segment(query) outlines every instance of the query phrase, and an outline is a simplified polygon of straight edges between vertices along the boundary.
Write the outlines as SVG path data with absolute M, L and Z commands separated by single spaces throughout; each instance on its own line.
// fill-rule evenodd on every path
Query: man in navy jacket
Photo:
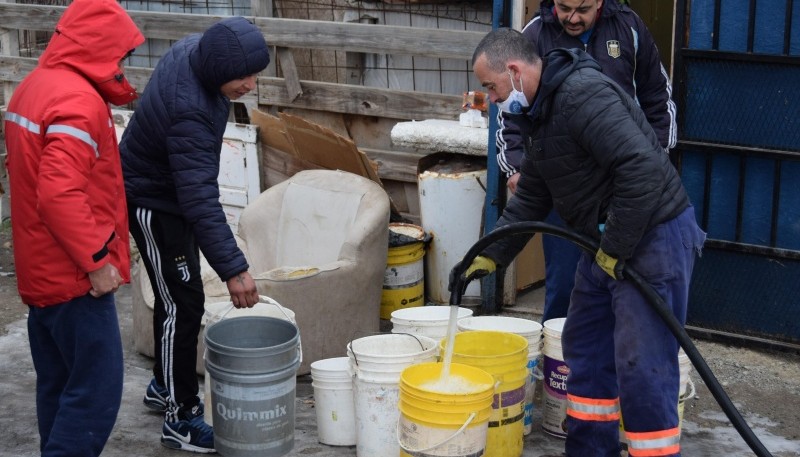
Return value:
M 238 247 L 221 205 L 218 181 L 221 148 L 231 103 L 255 88 L 256 77 L 269 63 L 268 49 L 260 30 L 244 18 L 232 17 L 214 24 L 201 35 L 191 35 L 175 43 L 158 63 L 120 144 L 131 231 L 144 261 L 155 296 L 154 315 L 155 359 L 154 376 L 145 394 L 144 404 L 165 413 L 161 442 L 166 447 L 204 453 L 214 452 L 213 430 L 203 422 L 203 406 L 198 397 L 198 384 L 195 370 L 197 342 L 205 301 L 200 270 L 200 250 L 227 287 L 235 307 L 252 307 L 258 300 L 258 294 L 243 252 Z

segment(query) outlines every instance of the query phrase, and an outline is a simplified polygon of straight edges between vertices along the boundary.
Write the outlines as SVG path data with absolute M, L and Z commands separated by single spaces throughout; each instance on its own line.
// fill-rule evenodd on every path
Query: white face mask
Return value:
M 512 90 L 505 100 L 497 103 L 497 108 L 503 112 L 514 114 L 519 114 L 523 112 L 523 109 L 528 107 L 529 105 L 526 97 L 522 91 L 523 87 L 522 77 L 520 74 L 520 90 L 517 90 L 514 86 L 513 78 L 510 70 L 508 73 L 511 81 Z

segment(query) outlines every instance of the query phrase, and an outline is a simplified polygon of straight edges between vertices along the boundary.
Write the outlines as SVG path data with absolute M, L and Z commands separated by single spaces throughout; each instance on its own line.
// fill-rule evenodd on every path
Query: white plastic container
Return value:
M 450 315 L 450 306 L 421 306 L 393 311 L 391 315 L 392 333 L 406 333 L 428 337 L 438 341 L 446 337 Z M 473 311 L 469 308 L 459 307 L 458 316 L 458 320 L 464 319 L 473 315 Z
M 398 407 L 400 374 L 406 367 L 425 362 L 435 362 L 438 344 L 436 340 L 420 335 L 398 334 L 380 334 L 356 339 L 349 343 L 347 349 L 351 371 L 354 375 L 353 388 L 355 410 L 356 444 L 356 457 L 395 456 L 400 455 L 400 447 L 397 440 L 397 425 L 401 414 Z
M 315 403 L 315 410 L 317 425 L 318 441 L 323 444 L 335 446 L 356 446 L 355 416 L 353 390 L 353 381 L 350 373 L 348 357 L 336 357 L 313 362 L 310 366 Z
M 561 344 L 561 336 L 566 318 L 558 318 L 545 321 L 543 331 L 544 336 L 543 351 L 543 396 L 542 427 L 544 431 L 556 437 L 565 438 L 567 434 L 566 423 L 566 406 L 567 400 L 566 381 L 569 369 L 564 360 Z
M 442 153 L 429 156 L 419 161 L 418 189 L 420 204 L 420 219 L 423 229 L 432 236 L 425 262 L 425 281 L 426 297 L 429 302 L 436 304 L 449 304 L 450 294 L 448 290 L 449 274 L 457 262 L 461 260 L 468 250 L 482 235 L 481 228 L 486 191 L 486 159 L 481 157 Z M 462 304 L 480 300 L 481 292 L 480 281 L 470 282 L 462 299 Z

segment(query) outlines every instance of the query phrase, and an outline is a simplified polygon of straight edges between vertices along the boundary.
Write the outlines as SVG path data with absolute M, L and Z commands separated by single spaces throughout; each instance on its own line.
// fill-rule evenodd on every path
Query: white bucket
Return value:
M 561 344 L 561 336 L 566 318 L 558 318 L 545 321 L 543 328 L 544 339 L 543 350 L 543 397 L 542 428 L 547 433 L 560 438 L 565 438 L 567 434 L 566 423 L 566 413 L 567 399 L 566 382 L 569 370 L 564 360 Z
M 350 373 L 348 357 L 336 357 L 313 362 L 310 366 L 315 403 L 314 403 L 317 425 L 318 441 L 323 444 L 335 446 L 351 446 L 356 445 L 355 418 L 352 375 Z
M 439 341 L 447 336 L 447 332 L 450 314 L 450 306 L 430 305 L 425 306 L 401 309 L 391 312 L 392 333 L 405 333 L 424 336 Z M 473 312 L 470 308 L 459 307 L 458 316 L 459 320 L 472 316 Z
M 542 325 L 534 321 L 520 318 L 500 316 L 474 316 L 461 319 L 457 322 L 458 331 L 483 330 L 503 331 L 516 334 L 525 337 L 528 341 L 528 360 L 527 364 L 529 375 L 526 381 L 523 428 L 524 435 L 530 434 L 532 430 L 534 403 L 533 399 L 536 382 L 536 372 L 542 344 Z
M 355 412 L 356 444 L 356 453 L 358 457 L 399 456 L 400 448 L 397 439 L 397 425 L 400 415 L 398 406 L 400 373 L 407 367 L 424 362 L 436 362 L 438 341 L 422 335 L 396 334 L 380 334 L 352 340 L 346 348 L 353 377 L 353 389 Z
M 210 326 L 224 319 L 229 318 L 247 316 L 260 316 L 273 317 L 289 321 L 296 325 L 295 317 L 295 313 L 289 309 L 282 306 L 272 299 L 265 296 L 260 296 L 260 301 L 253 308 L 235 308 L 231 301 L 211 303 L 205 305 L 205 310 L 202 321 L 207 333 L 207 331 Z M 210 376 L 206 371 L 204 381 L 204 398 L 207 404 L 211 398 L 211 387 Z M 207 424 L 213 426 L 213 409 L 206 407 L 204 413 L 204 419 Z M 206 358 L 205 349 L 205 342 L 203 337 L 204 359 Z M 300 347 L 302 361 L 302 346 L 301 349 Z

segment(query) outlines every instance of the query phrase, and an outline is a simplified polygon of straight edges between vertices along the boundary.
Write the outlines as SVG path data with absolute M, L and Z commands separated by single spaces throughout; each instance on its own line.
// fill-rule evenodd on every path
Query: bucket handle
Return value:
M 275 306 L 286 318 L 291 323 L 298 327 L 298 355 L 300 363 L 302 364 L 303 358 L 302 344 L 299 329 L 296 320 L 287 313 L 285 308 L 272 298 L 263 295 L 259 295 L 259 303 L 262 303 Z M 224 319 L 227 314 L 235 308 L 235 307 L 231 301 L 224 311 L 214 316 L 217 321 Z M 208 351 L 206 348 L 206 354 L 204 354 L 204 360 Z
M 472 412 L 463 425 L 449 437 L 437 444 L 421 449 L 412 449 L 404 443 L 402 441 L 400 433 L 399 419 L 396 428 L 397 442 L 403 451 L 413 456 L 435 449 L 447 443 L 464 431 L 475 418 L 478 414 L 476 412 Z
M 358 362 L 357 357 L 355 353 L 352 349 L 352 343 L 355 338 L 351 338 L 350 342 L 346 346 L 350 353 L 352 353 L 355 364 L 358 366 Z M 400 334 L 412 336 L 419 343 L 422 350 L 426 350 L 424 346 L 420 339 L 415 335 L 411 333 L 401 332 L 392 334 Z M 371 335 L 380 335 L 386 333 L 377 332 L 379 333 L 371 333 Z

